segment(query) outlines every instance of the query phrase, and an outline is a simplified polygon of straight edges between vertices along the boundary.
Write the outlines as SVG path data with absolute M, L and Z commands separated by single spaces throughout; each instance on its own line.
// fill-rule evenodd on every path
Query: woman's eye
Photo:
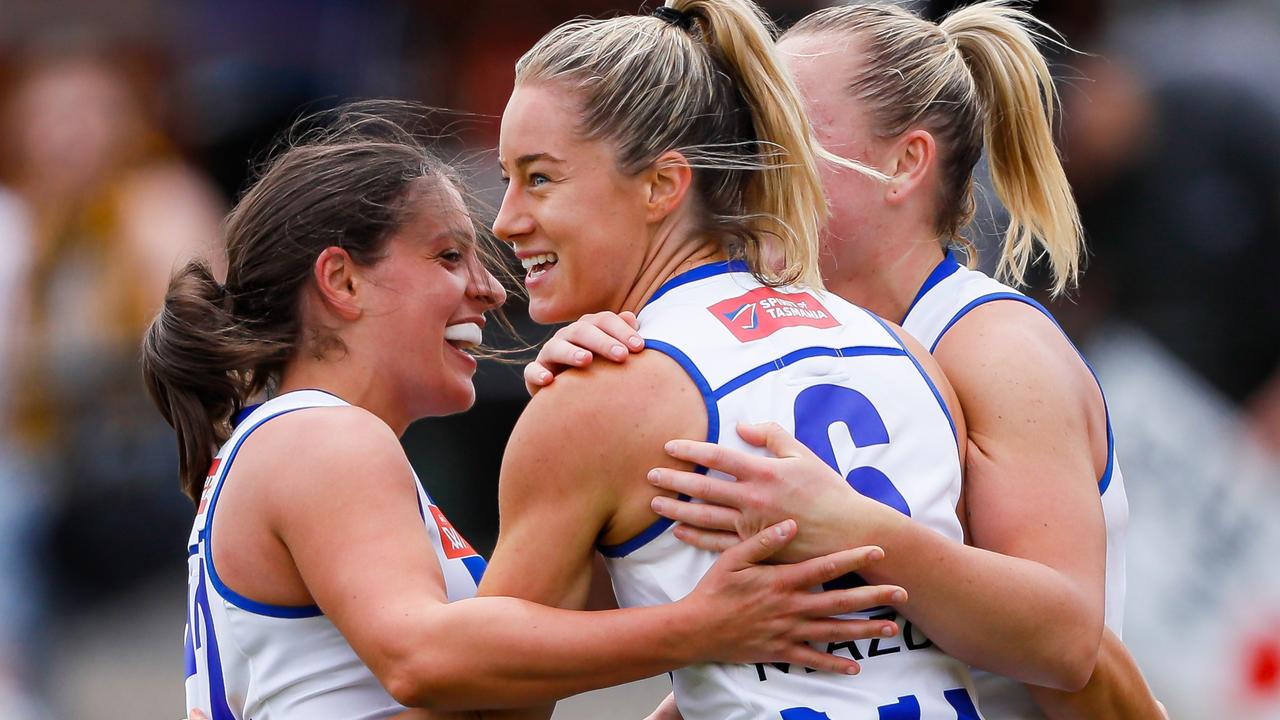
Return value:
M 510 177 L 505 175 L 504 175 L 500 177 L 500 179 L 501 183 L 505 186 L 510 184 Z
M 457 250 L 448 250 L 440 254 L 441 258 L 451 263 L 459 263 L 464 259 L 462 253 Z
M 530 176 L 529 184 L 533 187 L 538 187 L 550 182 L 550 180 L 546 175 L 535 173 Z

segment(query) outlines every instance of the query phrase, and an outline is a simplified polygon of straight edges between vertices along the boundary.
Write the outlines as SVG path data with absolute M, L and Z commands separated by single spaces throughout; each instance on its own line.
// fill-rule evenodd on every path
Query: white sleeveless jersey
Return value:
M 954 540 L 963 540 L 956 512 L 961 476 L 954 427 L 937 389 L 881 319 L 828 293 L 797 288 L 771 289 L 758 284 L 740 262 L 705 265 L 667 281 L 640 313 L 640 328 L 648 347 L 668 355 L 682 366 L 702 393 L 708 418 L 708 441 L 760 453 L 737 438 L 735 424 L 773 421 L 786 428 L 846 478 L 853 487 Z M 894 619 L 904 626 L 901 637 L 832 644 L 820 649 L 859 660 L 863 671 L 853 677 L 780 664 L 748 665 L 703 664 L 674 672 L 675 697 L 685 720 L 858 720 L 869 718 L 978 719 L 968 667 L 938 650 L 922 633 L 888 607 L 848 616 Z M 715 554 L 693 548 L 674 538 L 670 522 L 661 520 L 625 544 L 602 547 L 621 607 L 647 606 L 674 601 L 688 594 L 716 559 Z M 841 587 L 862 581 L 852 575 L 837 582 Z
M 317 606 L 275 606 L 253 601 L 229 589 L 218 576 L 210 549 L 211 530 L 221 488 L 244 440 L 263 423 L 284 414 L 305 409 L 348 405 L 337 397 L 316 389 L 284 394 L 242 414 L 234 432 L 215 457 L 206 481 L 189 542 L 188 612 L 185 644 L 187 709 L 200 708 L 213 720 L 300 720 L 385 718 L 403 711 L 354 652 L 347 641 Z M 419 510 L 444 575 L 450 602 L 473 596 L 486 563 L 449 523 L 418 484 Z
M 980 272 L 964 268 L 949 251 L 944 259 L 927 279 L 917 295 L 902 324 L 904 328 L 933 352 L 946 332 L 970 311 L 986 303 L 1000 301 L 1022 302 L 1035 308 L 1057 324 L 1048 310 L 1034 300 Z M 1125 591 L 1125 541 L 1129 512 L 1121 471 L 1117 461 L 1111 424 L 1108 411 L 1107 423 L 1108 461 L 1099 483 L 1107 535 L 1105 595 L 1105 623 L 1117 637 L 1121 637 Z M 985 713 L 994 720 L 1044 718 L 1021 683 L 1010 679 L 975 670 L 974 676 Z

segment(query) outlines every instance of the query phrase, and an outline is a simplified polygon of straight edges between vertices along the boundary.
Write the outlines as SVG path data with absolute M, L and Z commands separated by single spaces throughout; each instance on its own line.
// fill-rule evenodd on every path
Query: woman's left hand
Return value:
M 644 339 L 637 333 L 639 322 L 635 314 L 629 311 L 618 314 L 606 311 L 587 315 L 557 331 L 541 348 L 536 359 L 525 367 L 523 375 L 527 390 L 531 396 L 554 381 L 555 376 L 568 369 L 588 366 L 597 355 L 618 362 L 624 362 L 630 355 L 644 349 Z
M 703 501 L 699 504 L 662 496 L 654 497 L 651 508 L 660 515 L 681 523 L 674 531 L 679 539 L 696 547 L 721 552 L 770 525 L 787 518 L 796 519 L 801 533 L 779 556 L 780 560 L 792 562 L 864 544 L 873 544 L 878 534 L 877 521 L 888 508 L 855 492 L 842 477 L 776 423 L 754 425 L 740 424 L 737 429 L 739 436 L 750 445 L 767 448 L 775 457 L 764 457 L 711 443 L 675 439 L 666 445 L 667 452 L 675 458 L 720 471 L 737 479 L 733 483 L 697 473 L 663 468 L 651 469 L 647 478 L 655 486 Z M 861 524 L 860 528 L 851 532 L 851 523 Z

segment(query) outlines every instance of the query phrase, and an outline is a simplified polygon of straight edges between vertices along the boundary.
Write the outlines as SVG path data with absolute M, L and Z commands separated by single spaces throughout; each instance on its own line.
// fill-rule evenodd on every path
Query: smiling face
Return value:
M 615 151 L 607 141 L 583 139 L 577 132 L 581 113 L 572 95 L 548 84 L 519 85 L 512 94 L 502 119 L 498 156 L 508 183 L 493 229 L 498 237 L 511 245 L 525 267 L 531 317 L 539 324 L 574 320 L 586 313 L 619 309 L 644 267 L 648 240 L 647 223 L 647 187 L 641 178 L 625 176 L 617 169 Z
M 384 258 L 363 270 L 368 294 L 363 310 L 371 331 L 364 339 L 377 349 L 374 361 L 379 377 L 392 380 L 412 419 L 461 412 L 472 405 L 476 396 L 472 381 L 477 361 L 465 351 L 480 343 L 485 313 L 503 304 L 506 295 L 499 283 L 483 266 L 475 251 L 476 240 L 469 217 L 458 191 L 446 182 L 443 187 L 417 193 L 405 223 L 387 242 Z
M 826 34 L 810 34 L 784 38 L 777 47 L 799 87 L 816 139 L 833 154 L 883 170 L 893 141 L 877 137 L 868 107 L 853 95 L 848 83 L 857 77 L 863 66 L 861 44 L 855 39 Z M 831 213 L 823 237 L 822 270 L 824 277 L 833 277 L 837 269 L 826 266 L 839 255 L 837 244 L 858 242 L 862 237 L 875 237 L 884 221 L 884 183 L 860 173 L 823 162 L 821 170 Z

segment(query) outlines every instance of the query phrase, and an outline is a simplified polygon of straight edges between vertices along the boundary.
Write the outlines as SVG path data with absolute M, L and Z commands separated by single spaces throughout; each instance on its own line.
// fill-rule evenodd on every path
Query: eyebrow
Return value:
M 543 152 L 523 155 L 516 159 L 515 164 L 515 168 L 522 168 L 536 161 L 545 161 L 557 163 L 563 163 L 563 160 L 549 153 Z M 505 165 L 500 158 L 499 159 L 500 165 Z

